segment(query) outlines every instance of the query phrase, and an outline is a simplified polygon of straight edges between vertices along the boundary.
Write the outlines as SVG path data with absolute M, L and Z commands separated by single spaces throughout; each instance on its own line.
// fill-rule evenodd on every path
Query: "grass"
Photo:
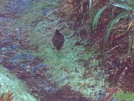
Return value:
M 118 100 L 119 98 L 119 101 L 134 101 L 134 93 L 128 92 L 124 93 L 121 91 L 117 93 L 116 96 Z

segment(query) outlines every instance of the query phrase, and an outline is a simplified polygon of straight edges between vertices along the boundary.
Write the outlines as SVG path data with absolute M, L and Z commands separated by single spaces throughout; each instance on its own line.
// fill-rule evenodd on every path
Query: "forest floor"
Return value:
M 20 5 L 23 9 L 18 8 L 18 11 L 14 11 L 15 9 L 10 6 L 16 3 L 10 3 L 10 0 L 5 1 L 3 0 L 0 5 L 4 5 L 3 8 L 0 8 L 1 12 L 0 13 L 0 43 L 0 64 L 4 67 L 8 69 L 11 73 L 16 74 L 16 76 L 24 82 L 25 82 L 28 88 L 28 92 L 35 96 L 38 100 L 45 101 L 92 101 L 96 99 L 98 94 L 100 90 L 104 90 L 104 86 L 106 87 L 107 85 L 104 80 L 103 75 L 103 71 L 100 70 L 98 66 L 99 60 L 93 58 L 96 56 L 95 49 L 93 49 L 89 52 L 81 45 L 76 47 L 75 43 L 80 39 L 77 37 L 72 38 L 69 36 L 73 35 L 74 31 L 70 30 L 65 26 L 61 31 L 65 37 L 65 42 L 61 50 L 57 51 L 52 44 L 51 39 L 54 34 L 56 29 L 61 29 L 66 23 L 60 23 L 60 18 L 58 18 L 57 14 L 59 4 L 56 0 L 54 1 L 50 0 L 49 2 L 44 0 L 36 0 L 32 3 L 29 3 L 32 0 L 28 0 L 29 2 L 22 2 L 27 6 Z M 90 58 L 90 62 L 87 66 L 83 65 L 88 62 Z M 103 95 L 102 99 L 105 97 Z

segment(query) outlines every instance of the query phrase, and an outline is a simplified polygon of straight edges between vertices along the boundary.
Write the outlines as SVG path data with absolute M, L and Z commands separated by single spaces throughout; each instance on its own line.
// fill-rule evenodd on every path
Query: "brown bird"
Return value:
M 64 36 L 58 31 L 60 30 L 56 30 L 54 35 L 52 39 L 52 42 L 55 47 L 58 51 L 60 50 L 64 43 Z

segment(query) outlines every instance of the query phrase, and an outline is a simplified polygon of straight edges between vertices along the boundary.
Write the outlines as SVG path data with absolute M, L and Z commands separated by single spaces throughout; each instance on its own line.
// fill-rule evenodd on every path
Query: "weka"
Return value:
M 52 39 L 52 42 L 55 47 L 58 51 L 60 50 L 64 43 L 64 36 L 58 31 L 60 30 L 56 30 L 54 35 Z

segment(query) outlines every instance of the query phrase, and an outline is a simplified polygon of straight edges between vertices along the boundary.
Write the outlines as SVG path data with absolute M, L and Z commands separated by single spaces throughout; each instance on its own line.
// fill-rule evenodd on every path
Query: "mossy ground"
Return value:
M 65 29 L 61 31 L 65 37 L 65 42 L 61 50 L 59 51 L 56 50 L 52 44 L 51 40 L 53 35 L 54 35 L 55 30 L 53 29 L 57 28 L 57 19 L 56 15 L 51 15 L 52 19 L 53 18 L 54 22 L 50 22 L 49 20 L 44 20 L 38 23 L 34 30 L 31 33 L 31 40 L 30 44 L 33 45 L 38 45 L 39 47 L 39 49 L 35 51 L 31 51 L 34 55 L 38 56 L 43 59 L 46 64 L 48 64 L 48 65 L 50 69 L 49 73 L 53 74 L 52 75 L 52 80 L 55 82 L 57 82 L 59 87 L 61 87 L 64 85 L 68 84 L 74 89 L 81 92 L 87 96 L 89 97 L 90 94 L 94 93 L 100 89 L 103 84 L 103 80 L 97 80 L 96 81 L 95 76 L 97 76 L 97 71 L 90 70 L 90 67 L 95 66 L 96 66 L 97 69 L 98 61 L 99 60 L 94 60 L 90 62 L 89 70 L 92 71 L 91 76 L 90 76 L 87 78 L 83 78 L 83 76 L 86 70 L 84 66 L 84 61 L 85 61 L 89 58 L 94 56 L 94 53 L 95 49 L 89 52 L 85 50 L 86 49 L 82 46 L 75 46 L 75 42 L 78 40 L 75 38 L 69 38 L 68 35 L 69 35 L 73 32 L 71 31 L 70 31 L 65 28 Z M 52 28 L 52 30 L 48 31 L 47 28 Z M 94 85 L 96 86 L 92 89 L 91 86 Z
M 51 68 L 51 71 L 49 71 L 53 76 L 52 78 L 54 82 L 57 82 L 62 81 L 57 85 L 60 87 L 66 84 L 68 84 L 74 89 L 81 92 L 86 94 L 88 97 L 90 93 L 91 95 L 92 90 L 90 88 L 91 85 L 95 85 L 93 83 L 97 84 L 95 89 L 97 90 L 102 85 L 101 83 L 103 82 L 95 80 L 94 81 L 94 77 L 91 77 L 83 79 L 84 71 L 85 73 L 84 62 L 79 61 L 81 60 L 81 59 L 85 61 L 89 58 L 93 56 L 94 54 L 94 52 L 86 52 L 83 46 L 75 46 L 76 39 L 71 39 L 67 38 L 66 37 L 65 42 L 61 50 L 59 51 L 57 51 L 54 47 L 51 42 L 52 34 L 54 33 L 43 33 L 46 34 L 44 38 L 44 42 L 43 43 L 38 41 L 36 44 L 38 44 L 40 48 L 39 49 L 38 51 L 32 51 L 35 55 L 40 57 L 45 60 L 43 61 L 50 66 L 48 67 Z M 97 66 L 98 62 L 96 59 L 96 61 L 89 65 L 92 66 Z M 94 73 L 91 75 L 95 75 L 95 71 Z M 38 38 L 37 40 L 39 40 Z M 65 78 L 67 79 L 64 79 Z
M 121 91 L 117 93 L 116 96 L 119 100 L 120 101 L 134 101 L 134 93 L 132 93 L 128 92 L 124 93 Z
M 13 94 L 13 101 L 37 101 L 36 98 L 35 98 L 30 94 L 28 92 L 26 85 L 13 74 L 12 74 L 6 69 L 1 66 L 0 67 L 0 97 L 3 93 L 12 92 Z

